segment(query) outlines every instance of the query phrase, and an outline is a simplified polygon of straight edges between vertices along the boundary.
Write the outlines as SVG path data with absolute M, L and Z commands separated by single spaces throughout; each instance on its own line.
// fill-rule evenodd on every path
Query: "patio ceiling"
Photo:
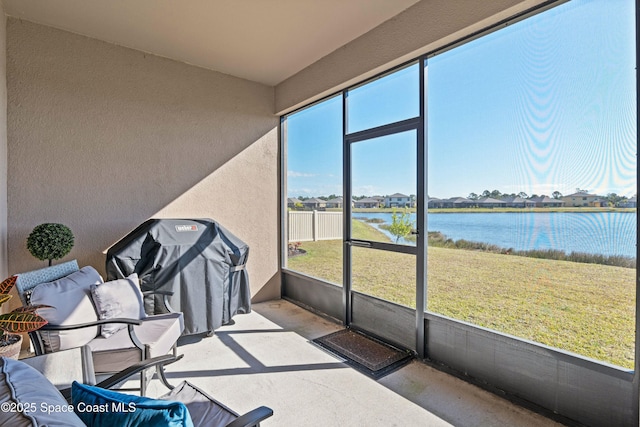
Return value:
M 3 0 L 7 15 L 94 38 L 269 85 L 275 85 L 415 4 L 418 0 L 194 0 Z

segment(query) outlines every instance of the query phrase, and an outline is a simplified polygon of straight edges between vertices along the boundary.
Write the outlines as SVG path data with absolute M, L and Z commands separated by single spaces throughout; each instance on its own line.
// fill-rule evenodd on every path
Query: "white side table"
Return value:
M 40 372 L 53 384 L 59 389 L 70 388 L 73 380 L 94 386 L 96 382 L 90 347 L 86 346 L 80 347 L 61 351 L 23 359 L 21 361 L 30 365 Z

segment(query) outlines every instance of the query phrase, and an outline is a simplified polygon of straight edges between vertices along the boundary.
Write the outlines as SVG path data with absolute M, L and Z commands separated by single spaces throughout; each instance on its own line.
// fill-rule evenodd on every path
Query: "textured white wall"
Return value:
M 215 219 L 250 246 L 249 271 L 253 295 L 261 299 L 279 297 L 278 248 L 278 170 L 277 117 L 273 114 L 274 88 L 36 24 L 9 18 L 7 24 L 8 138 L 8 232 L 9 270 L 14 273 L 45 266 L 26 251 L 26 238 L 35 225 L 45 222 L 60 222 L 69 226 L 75 234 L 76 246 L 65 259 L 77 258 L 81 265 L 93 265 L 104 274 L 105 249 L 149 217 L 207 217 Z
M 422 0 L 396 16 L 302 70 L 276 86 L 276 113 L 282 114 L 333 93 L 426 53 L 432 52 L 462 38 L 545 2 L 547 0 L 501 0 L 481 1 L 459 0 Z
M 7 237 L 7 113 L 6 67 L 6 21 L 3 4 L 0 1 L 0 277 L 4 278 L 9 275 L 8 270 Z

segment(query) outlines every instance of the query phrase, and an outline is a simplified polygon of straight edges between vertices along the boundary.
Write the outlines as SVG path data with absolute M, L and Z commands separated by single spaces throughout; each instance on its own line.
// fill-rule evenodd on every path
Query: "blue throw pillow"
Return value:
M 144 426 L 157 427 L 194 427 L 186 405 L 180 402 L 165 401 L 121 393 L 96 387 L 73 382 L 72 387 L 72 401 L 75 412 L 84 423 L 89 426 L 128 427 Z

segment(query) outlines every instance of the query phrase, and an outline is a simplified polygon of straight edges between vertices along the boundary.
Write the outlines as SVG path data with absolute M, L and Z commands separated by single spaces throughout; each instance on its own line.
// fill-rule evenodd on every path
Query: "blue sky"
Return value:
M 631 197 L 636 191 L 636 147 L 634 2 L 630 0 L 575 0 L 429 59 L 428 64 L 428 191 L 431 197 L 466 196 L 470 193 L 496 189 L 504 193 L 550 194 L 555 190 L 567 195 L 579 188 L 603 195 L 612 192 Z M 290 116 L 287 125 L 287 197 L 342 194 L 342 100 L 339 96 Z M 406 134 L 353 144 L 353 195 L 415 194 L 415 134 Z M 349 95 L 349 131 L 355 131 L 415 116 L 418 112 L 418 64 L 352 91 Z

